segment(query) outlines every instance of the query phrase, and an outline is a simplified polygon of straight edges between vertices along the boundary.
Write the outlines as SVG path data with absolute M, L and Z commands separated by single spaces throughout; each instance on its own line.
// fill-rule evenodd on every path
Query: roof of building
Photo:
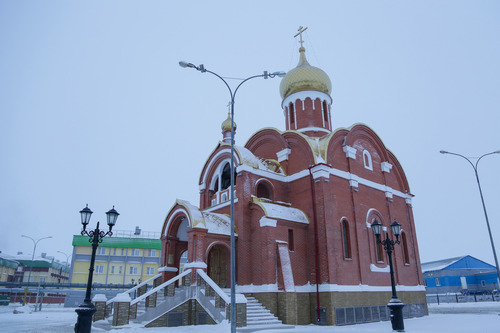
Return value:
M 452 258 L 444 259 L 436 261 L 424 263 L 421 264 L 422 270 L 423 273 L 433 271 L 437 271 L 447 269 L 473 269 L 496 268 L 491 265 L 469 255 L 464 256 L 456 257 Z M 463 260 L 465 262 L 464 265 L 458 265 L 458 263 Z M 474 267 L 469 264 L 474 262 Z M 452 265 L 457 267 L 451 267 Z
M 133 238 L 128 238 L 116 237 L 110 236 L 112 237 L 105 237 L 102 242 L 98 245 L 102 247 L 123 248 L 131 248 L 154 249 L 161 249 L 161 239 Z M 89 242 L 89 236 L 74 235 L 72 245 L 75 246 L 89 246 L 93 245 Z
M 2 254 L 0 254 L 0 266 L 5 267 L 12 268 L 16 269 L 19 264 L 19 262 L 11 258 L 6 257 Z
M 300 54 L 299 64 L 294 69 L 290 70 L 282 80 L 280 86 L 280 92 L 282 99 L 283 99 L 296 92 L 307 90 L 319 91 L 330 95 L 332 88 L 331 80 L 325 72 L 319 68 L 310 65 L 307 60 L 305 54 L 305 48 L 301 46 L 299 50 Z

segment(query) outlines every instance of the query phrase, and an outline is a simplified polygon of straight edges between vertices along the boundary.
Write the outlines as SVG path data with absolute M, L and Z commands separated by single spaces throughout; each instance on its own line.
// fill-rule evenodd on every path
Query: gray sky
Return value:
M 223 76 L 242 78 L 268 71 L 289 70 L 297 65 L 299 44 L 293 37 L 300 25 L 309 27 L 304 36 L 308 62 L 323 69 L 333 81 L 333 127 L 348 127 L 361 121 L 372 128 L 402 163 L 414 197 L 414 213 L 422 262 L 469 254 L 493 264 L 493 257 L 473 169 L 459 157 L 438 154 L 443 149 L 474 157 L 500 149 L 499 119 L 500 93 L 500 3 L 496 1 L 214 1 L 173 2 L 169 1 L 0 1 L 0 226 L 0 249 L 3 253 L 32 252 L 33 243 L 20 234 L 37 238 L 54 236 L 39 243 L 36 253 L 47 252 L 61 260 L 67 259 L 56 251 L 71 253 L 72 236 L 81 230 L 79 211 L 88 203 L 93 212 L 91 227 L 99 220 L 105 224 L 105 212 L 114 205 L 120 215 L 115 229 L 160 231 L 166 214 L 178 197 L 198 205 L 198 178 L 204 162 L 221 138 L 220 125 L 227 115 L 228 91 L 216 77 L 178 66 L 179 59 L 201 64 Z M 242 86 L 235 101 L 236 143 L 243 146 L 251 135 L 264 126 L 285 130 L 279 90 L 280 79 L 254 80 Z M 494 238 L 500 251 L 500 213 L 497 208 L 500 197 L 500 154 L 482 159 L 479 169 Z

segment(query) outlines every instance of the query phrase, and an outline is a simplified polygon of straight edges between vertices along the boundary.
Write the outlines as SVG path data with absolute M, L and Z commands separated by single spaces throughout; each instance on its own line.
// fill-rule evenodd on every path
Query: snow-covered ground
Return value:
M 500 302 L 483 302 L 479 303 L 453 304 L 429 304 L 430 316 L 405 320 L 405 326 L 406 332 L 421 333 L 440 333 L 444 332 L 463 333 L 500 333 Z M 73 308 L 65 308 L 58 306 L 46 306 L 39 312 L 13 314 L 15 306 L 1 307 L 0 308 L 0 332 L 19 333 L 37 332 L 66 333 L 74 333 L 73 328 L 76 321 L 76 314 Z M 364 332 L 371 333 L 392 332 L 390 322 L 379 322 L 367 324 L 337 327 L 308 325 L 286 330 L 269 330 L 260 332 L 267 333 L 289 333 Z M 153 333 L 204 333 L 210 331 L 210 333 L 230 333 L 230 326 L 226 323 L 220 325 L 202 326 L 193 326 L 169 328 L 155 328 L 145 329 L 136 324 L 124 328 L 107 331 L 94 327 L 91 332 L 132 333 L 142 332 Z

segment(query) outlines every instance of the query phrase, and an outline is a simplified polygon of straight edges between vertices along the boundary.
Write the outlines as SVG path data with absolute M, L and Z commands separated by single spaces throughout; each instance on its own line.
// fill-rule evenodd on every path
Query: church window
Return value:
M 288 245 L 289 251 L 294 251 L 294 240 L 293 229 L 288 229 Z
M 226 164 L 223 169 L 221 177 L 221 190 L 224 190 L 230 187 L 231 179 L 231 168 L 229 163 L 226 163 Z M 234 177 L 234 181 L 236 184 L 236 173 Z
M 289 111 L 290 117 L 289 115 L 290 121 L 290 123 L 294 123 L 295 119 L 294 118 L 294 107 L 293 103 L 290 103 L 289 107 Z
M 328 112 L 327 105 L 326 101 L 323 101 L 323 111 L 324 121 L 327 122 L 328 120 Z
M 262 198 L 273 200 L 272 189 L 271 189 L 269 184 L 265 182 L 260 182 L 257 186 L 257 197 Z
M 372 163 L 372 159 L 370 153 L 366 150 L 363 151 L 363 156 L 364 166 L 366 169 L 373 170 Z
M 401 243 L 403 252 L 404 262 L 405 264 L 409 264 L 410 263 L 408 249 L 406 234 L 403 231 L 401 234 Z
M 344 255 L 344 259 L 352 259 L 351 252 L 350 236 L 348 222 L 344 219 L 342 222 L 342 235 L 343 241 Z
M 215 193 L 218 192 L 219 186 L 219 180 L 217 176 L 214 187 L 214 191 Z
M 383 247 L 381 243 L 378 243 L 376 246 L 377 253 L 376 251 L 377 258 L 377 262 L 384 262 L 383 255 Z

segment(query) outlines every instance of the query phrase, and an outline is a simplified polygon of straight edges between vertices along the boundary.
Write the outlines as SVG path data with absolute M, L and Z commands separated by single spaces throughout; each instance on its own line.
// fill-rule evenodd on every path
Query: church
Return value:
M 395 221 L 401 224 L 400 244 L 395 246 L 393 255 L 395 278 L 399 298 L 405 303 L 405 317 L 424 315 L 427 309 L 412 207 L 412 194 L 402 167 L 394 155 L 371 128 L 363 124 L 356 124 L 348 128 L 333 128 L 332 85 L 329 77 L 322 69 L 309 65 L 301 39 L 299 64 L 285 75 L 279 85 L 285 130 L 263 128 L 250 137 L 244 146 L 234 144 L 235 175 L 234 200 L 236 273 L 236 293 L 254 297 L 284 323 L 301 325 L 322 322 L 331 326 L 387 319 L 386 305 L 391 297 L 391 284 L 387 254 L 377 242 L 370 226 L 377 220 L 393 238 L 389 225 Z M 201 167 L 201 174 L 198 180 L 200 195 L 199 205 L 178 199 L 167 213 L 161 232 L 163 281 L 173 278 L 181 268 L 181 259 L 187 257 L 189 263 L 204 263 L 207 275 L 221 288 L 230 288 L 230 166 L 231 116 L 222 123 L 222 137 Z

